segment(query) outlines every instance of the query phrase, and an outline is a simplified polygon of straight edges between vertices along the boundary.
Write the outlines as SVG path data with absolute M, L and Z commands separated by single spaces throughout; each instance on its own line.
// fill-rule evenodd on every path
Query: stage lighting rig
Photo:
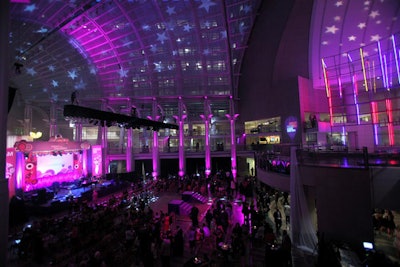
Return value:
M 65 118 L 73 119 L 76 118 L 82 118 L 87 119 L 95 125 L 96 125 L 100 122 L 101 127 L 110 127 L 113 125 L 123 125 L 127 129 L 131 128 L 134 129 L 144 128 L 153 129 L 153 131 L 157 131 L 160 129 L 179 129 L 178 125 L 145 119 L 127 115 L 105 111 L 98 110 L 86 107 L 75 105 L 65 105 L 63 114 Z

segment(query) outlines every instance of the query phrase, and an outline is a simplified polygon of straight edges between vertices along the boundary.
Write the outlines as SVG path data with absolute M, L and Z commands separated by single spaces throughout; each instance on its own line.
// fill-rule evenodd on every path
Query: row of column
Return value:
M 178 175 L 181 177 L 186 174 L 185 157 L 185 145 L 184 125 L 187 118 L 187 109 L 180 96 L 178 99 L 178 114 L 173 116 L 175 119 L 179 127 L 178 134 L 179 138 L 178 149 L 178 160 L 179 158 Z M 204 142 L 205 144 L 205 175 L 208 177 L 211 173 L 211 156 L 210 133 L 210 127 L 212 115 L 209 101 L 206 96 L 204 99 L 204 114 L 199 115 L 204 122 L 205 128 Z M 236 147 L 235 124 L 238 114 L 234 114 L 234 103 L 232 97 L 230 100 L 230 114 L 226 114 L 226 116 L 230 122 L 231 170 L 233 176 L 235 180 L 237 175 L 236 154 Z M 160 159 L 158 146 L 159 142 L 158 131 L 153 131 L 152 165 L 152 177 L 158 177 L 160 173 Z M 103 153 L 103 173 L 107 173 L 107 167 L 109 163 L 107 152 L 107 148 L 108 144 L 107 139 L 107 127 L 100 124 L 98 134 L 98 144 L 101 144 Z M 133 130 L 130 128 L 126 130 L 126 150 L 125 154 L 126 162 L 126 171 L 131 173 L 133 165 L 133 157 L 132 153 L 133 141 Z M 153 101 L 152 116 L 148 116 L 148 119 L 157 121 L 161 118 L 163 114 L 160 114 L 161 108 L 156 101 Z M 77 141 L 81 141 L 82 133 L 82 125 L 79 121 L 75 123 L 76 137 Z M 120 142 L 125 141 L 125 129 L 121 127 Z M 103 103 L 102 109 L 106 109 L 105 102 Z M 130 102 L 128 106 L 132 106 Z

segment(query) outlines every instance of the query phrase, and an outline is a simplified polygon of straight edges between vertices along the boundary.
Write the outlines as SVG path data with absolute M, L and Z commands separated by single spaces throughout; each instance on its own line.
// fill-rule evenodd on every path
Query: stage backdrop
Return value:
M 56 182 L 60 183 L 67 182 L 71 182 L 82 177 L 84 151 L 90 147 L 87 143 L 70 142 L 68 139 L 60 138 L 54 138 L 47 142 L 41 141 L 29 142 L 23 140 L 15 143 L 15 150 L 22 152 L 24 156 L 20 159 L 24 161 L 23 164 L 17 164 L 17 166 L 22 166 L 23 180 L 19 188 L 28 191 L 51 186 Z

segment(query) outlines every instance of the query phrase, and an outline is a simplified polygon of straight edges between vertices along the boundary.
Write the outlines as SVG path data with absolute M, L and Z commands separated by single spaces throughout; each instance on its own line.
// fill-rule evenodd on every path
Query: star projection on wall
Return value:
M 328 67 L 334 64 L 348 64 L 348 53 L 356 61 L 360 54 L 359 50 L 362 46 L 364 55 L 371 55 L 376 54 L 378 48 L 376 43 L 381 42 L 383 50 L 390 46 L 391 42 L 387 41 L 393 34 L 400 32 L 400 2 L 396 0 L 378 0 L 374 1 L 368 0 L 353 1 L 347 0 L 341 1 L 317 1 L 315 7 L 312 30 L 316 33 L 311 45 L 312 57 L 312 73 L 315 75 L 313 79 L 315 87 L 324 87 L 321 61 L 322 57 Z

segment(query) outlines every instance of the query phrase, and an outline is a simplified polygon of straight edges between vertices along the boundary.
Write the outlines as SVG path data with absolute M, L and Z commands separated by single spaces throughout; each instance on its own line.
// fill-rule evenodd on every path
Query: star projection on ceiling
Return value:
M 57 96 L 58 101 L 69 101 L 69 95 L 72 89 L 80 90 L 80 99 L 112 95 L 117 91 L 119 96 L 135 96 L 136 92 L 144 97 L 156 91 L 147 89 L 157 84 L 160 93 L 171 95 L 194 94 L 206 94 L 204 86 L 199 86 L 210 74 L 213 78 L 219 71 L 226 84 L 211 78 L 209 90 L 214 86 L 231 88 L 231 77 L 240 77 L 226 72 L 225 66 L 235 62 L 241 62 L 244 50 L 236 47 L 245 47 L 262 0 L 224 1 L 207 0 L 185 1 L 153 1 L 115 0 L 101 1 L 95 0 L 81 1 L 31 0 L 29 4 L 11 4 L 12 30 L 10 37 L 14 47 L 19 47 L 14 51 L 15 59 L 23 61 L 24 68 L 23 75 L 13 78 L 20 88 L 28 88 L 27 83 L 32 84 L 32 88 L 37 87 L 42 94 L 41 98 L 50 98 L 52 93 Z M 28 98 L 34 99 L 33 90 L 22 94 Z M 227 49 L 232 49 L 232 59 L 229 59 Z M 182 88 L 170 87 L 175 83 Z M 191 84 L 184 83 L 187 80 L 192 80 Z M 47 92 L 43 92 L 42 88 L 48 88 Z M 164 85 L 169 90 L 162 90 Z

